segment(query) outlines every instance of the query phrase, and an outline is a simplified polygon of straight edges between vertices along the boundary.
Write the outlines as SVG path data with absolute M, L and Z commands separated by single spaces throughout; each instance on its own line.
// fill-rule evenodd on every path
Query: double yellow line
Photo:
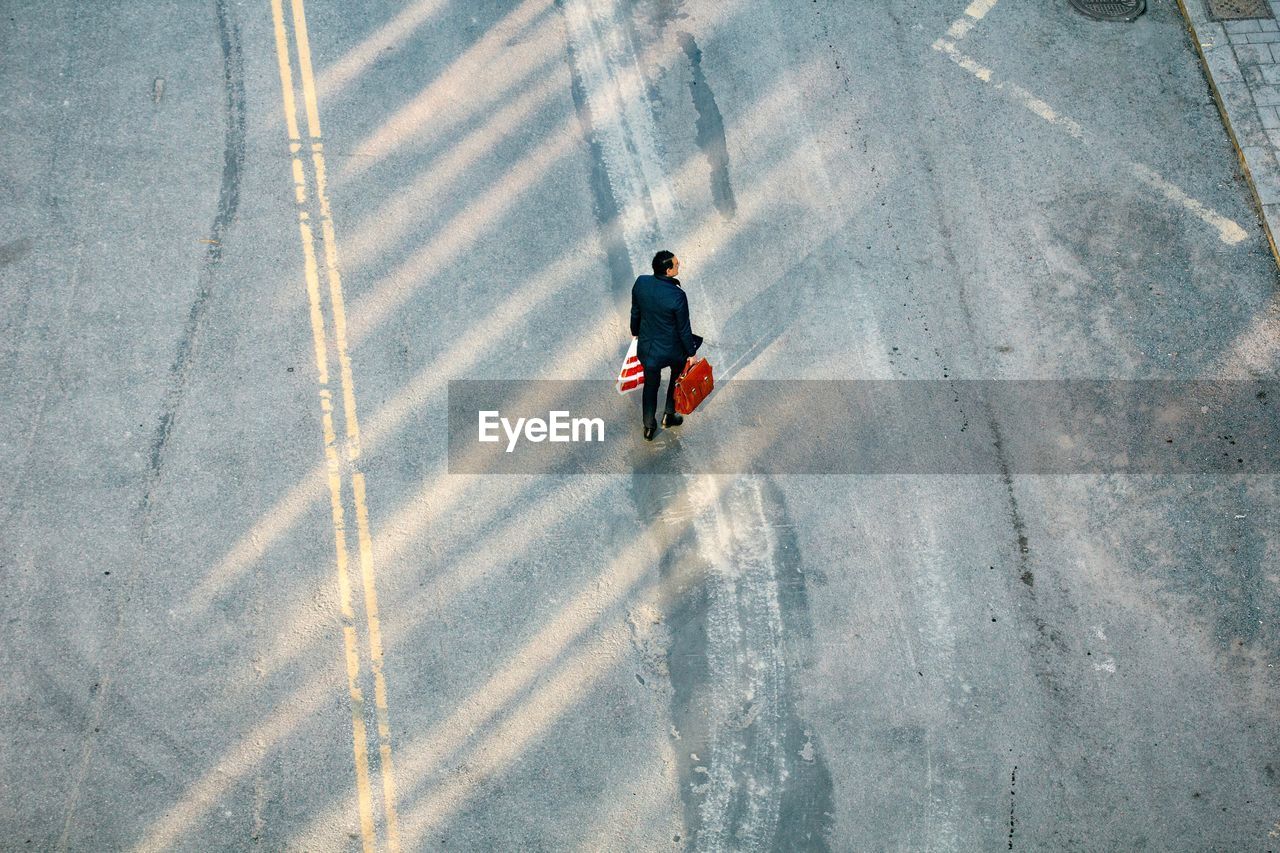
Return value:
M 354 610 L 346 524 L 348 497 L 355 511 L 358 560 L 370 664 L 373 678 L 385 848 L 398 851 L 399 841 L 386 688 L 364 476 L 358 468 L 361 447 L 337 246 L 326 185 L 326 172 L 316 90 L 303 0 L 290 0 L 291 21 L 286 19 L 283 0 L 271 0 L 286 125 L 289 137 L 299 228 L 313 335 L 335 543 L 340 602 L 352 720 L 358 808 L 364 851 L 371 853 L 377 848 L 378 832 L 369 764 L 369 749 L 361 671 L 360 639 Z M 334 404 L 330 381 L 330 350 L 336 354 L 345 435 L 340 444 L 334 425 Z M 304 141 L 300 133 L 293 68 L 296 59 L 308 138 Z M 317 260 L 315 226 L 317 222 L 327 293 L 321 289 L 321 266 Z

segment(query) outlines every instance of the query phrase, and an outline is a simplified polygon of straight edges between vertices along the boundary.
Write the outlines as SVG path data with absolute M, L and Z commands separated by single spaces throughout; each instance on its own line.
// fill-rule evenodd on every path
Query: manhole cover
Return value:
M 1070 5 L 1078 11 L 1087 16 L 1102 21 L 1121 21 L 1126 22 L 1134 20 L 1146 10 L 1146 0 L 1069 0 Z M 1238 2 L 1238 0 L 1225 0 L 1225 2 Z M 1210 4 L 1216 0 L 1209 0 Z
M 1271 10 L 1266 0 L 1207 0 L 1210 17 L 1216 20 L 1235 20 L 1273 17 Z

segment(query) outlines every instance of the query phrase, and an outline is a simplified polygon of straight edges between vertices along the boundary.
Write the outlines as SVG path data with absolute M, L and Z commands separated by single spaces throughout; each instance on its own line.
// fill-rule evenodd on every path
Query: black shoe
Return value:
M 657 427 L 656 426 L 645 426 L 643 431 L 644 439 L 647 441 L 652 441 L 656 433 Z
M 674 413 L 665 413 L 662 422 L 662 428 L 668 428 L 681 425 L 683 421 L 683 417 Z

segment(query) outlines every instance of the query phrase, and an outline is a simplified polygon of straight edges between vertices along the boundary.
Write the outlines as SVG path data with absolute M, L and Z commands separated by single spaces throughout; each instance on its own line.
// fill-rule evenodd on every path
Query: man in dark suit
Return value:
M 701 337 L 692 333 L 687 297 L 676 277 L 681 265 L 673 253 L 664 250 L 656 253 L 652 261 L 653 275 L 640 275 L 633 284 L 630 326 L 632 335 L 638 337 L 637 355 L 644 371 L 642 418 L 645 440 L 652 440 L 657 430 L 656 411 L 657 397 L 663 368 L 670 369 L 663 422 L 663 428 L 677 426 L 684 420 L 675 411 L 674 393 L 677 377 L 703 341 Z

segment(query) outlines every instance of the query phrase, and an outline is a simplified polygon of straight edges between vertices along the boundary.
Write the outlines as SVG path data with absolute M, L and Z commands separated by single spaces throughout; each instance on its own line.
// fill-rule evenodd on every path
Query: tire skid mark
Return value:
M 1004 547 L 1011 569 L 1005 575 L 1014 609 L 1012 618 L 1026 628 L 1029 668 L 1043 701 L 1039 725 L 1052 720 L 1046 741 L 1060 767 L 1072 763 L 1062 744 L 1072 741 L 1089 743 L 1092 738 L 1064 709 L 1079 707 L 1084 698 L 1071 661 L 1078 655 L 1066 637 L 1077 633 L 1082 622 L 1074 595 L 1061 571 L 1042 571 L 1042 577 L 1052 577 L 1051 582 L 1037 586 L 1035 569 L 1039 559 L 1031 540 L 1029 516 L 1043 513 L 1043 505 L 1032 504 L 1030 509 L 1019 498 L 1018 479 L 1011 472 L 998 413 L 989 407 L 972 415 L 989 433 L 999 462 L 1005 516 L 1011 538 Z M 947 35 L 934 42 L 933 47 L 979 80 L 1009 93 L 1013 100 L 1081 142 L 1092 142 L 1090 134 L 1070 117 L 1056 113 L 1050 106 L 1010 81 L 993 80 L 993 72 L 959 51 L 957 44 L 994 8 L 997 0 L 974 0 L 953 24 Z M 934 204 L 943 239 L 944 258 L 959 282 L 965 278 L 955 247 L 955 225 L 944 205 Z M 958 302 L 971 341 L 982 341 L 969 293 L 961 287 Z M 1014 801 L 1018 766 L 1014 765 L 1010 780 L 1008 831 L 1008 849 L 1013 849 L 1015 829 Z M 1155 184 L 1143 174 L 1144 166 L 1130 161 L 1129 165 L 1147 184 Z M 934 199 L 941 198 L 940 184 L 934 180 Z M 1202 220 L 1219 227 L 1204 215 L 1206 208 L 1196 212 Z M 1225 242 L 1231 242 L 1229 231 L 1218 228 Z M 1073 806 L 1064 802 L 1062 813 L 1071 814 Z M 1034 487 L 1025 497 L 1037 497 Z M 1075 738 L 1065 736 L 1070 729 Z
M 221 173 L 217 203 L 198 276 L 197 293 L 189 311 L 169 374 L 169 384 L 150 450 L 142 497 L 139 503 L 139 540 L 145 548 L 149 538 L 152 506 L 178 409 L 184 396 L 200 332 L 221 263 L 223 241 L 235 219 L 240 200 L 240 179 L 246 151 L 246 129 L 244 73 L 239 26 L 225 0 L 215 0 L 214 6 L 222 69 L 224 132 Z M 124 700 L 112 691 L 112 672 L 119 667 L 120 650 L 125 628 L 125 605 L 138 581 L 132 572 L 114 586 L 114 622 L 103 660 L 93 677 L 90 727 L 86 729 L 81 755 L 64 808 L 63 823 L 57 849 L 66 850 L 76 828 L 77 809 L 96 754 L 94 733 L 98 732 L 109 706 Z
M 169 385 L 150 450 L 149 463 L 141 505 L 142 537 L 145 541 L 149 529 L 151 508 L 179 407 L 184 396 L 200 333 L 221 262 L 224 239 L 234 221 L 239 206 L 241 172 L 245 158 L 246 138 L 244 71 L 239 26 L 232 17 L 226 0 L 216 0 L 215 5 L 219 43 L 222 56 L 225 124 L 221 179 L 216 210 L 208 238 L 204 241 L 205 251 L 198 279 L 197 293 L 189 311 L 170 371 Z
M 735 479 L 721 501 L 705 501 L 707 510 L 696 513 L 693 520 L 699 553 L 707 568 L 706 652 L 708 676 L 706 754 L 699 758 L 690 757 L 694 777 L 703 776 L 705 781 L 692 787 L 698 798 L 698 849 L 762 849 L 770 846 L 778 821 L 779 799 L 772 794 L 786 782 L 787 771 L 781 733 L 786 675 L 781 646 L 782 630 L 771 544 L 763 515 L 756 478 Z
M 672 685 L 672 728 L 689 849 L 696 850 L 826 849 L 831 815 L 831 781 L 813 733 L 796 717 L 794 666 L 807 662 L 810 636 L 803 572 L 780 492 L 764 477 L 737 477 L 726 481 L 692 475 L 656 475 L 641 467 L 632 476 L 631 493 L 638 514 L 654 532 L 666 627 L 666 670 Z M 645 50 L 625 18 L 632 10 L 609 0 L 557 0 L 566 23 L 568 57 L 575 104 L 591 158 L 590 180 L 600 237 L 608 257 L 614 300 L 624 302 L 631 277 L 660 241 L 679 233 L 661 159 L 649 88 L 638 63 Z M 703 57 L 691 35 L 681 43 L 693 66 L 698 142 L 713 167 L 713 199 L 720 214 L 730 219 L 736 207 L 729 181 L 722 119 L 709 94 L 696 92 Z M 681 456 L 680 444 L 671 442 L 661 452 Z M 676 537 L 676 520 L 692 520 Z

